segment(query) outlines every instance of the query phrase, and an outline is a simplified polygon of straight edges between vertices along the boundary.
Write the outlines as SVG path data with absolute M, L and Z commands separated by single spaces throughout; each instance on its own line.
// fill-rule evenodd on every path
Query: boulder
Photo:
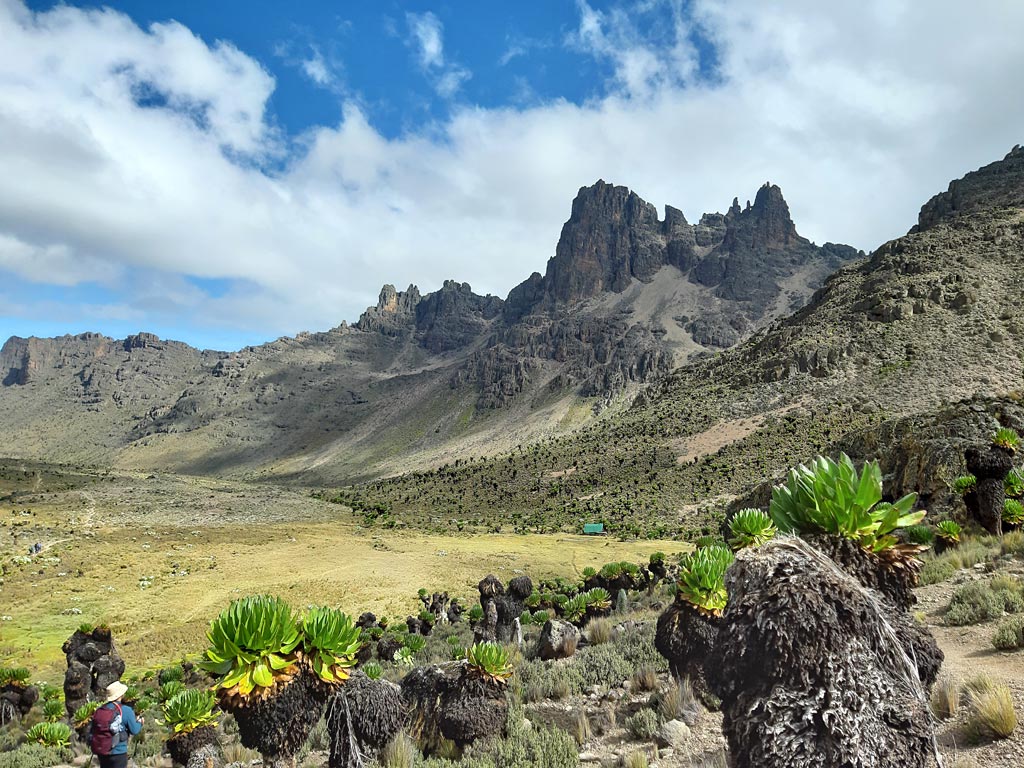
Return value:
M 672 748 L 678 752 L 682 752 L 688 748 L 692 736 L 690 728 L 684 721 L 673 719 L 662 723 L 658 730 L 657 739 L 659 746 Z
M 550 619 L 544 624 L 537 643 L 537 652 L 540 658 L 544 660 L 560 659 L 570 657 L 574 654 L 581 639 L 581 634 L 578 628 L 569 622 L 558 619 Z
M 820 766 L 875 766 L 879 768 L 923 768 L 934 755 L 933 725 L 925 691 L 913 662 L 906 654 L 890 619 L 891 606 L 805 541 L 783 537 L 758 548 L 741 551 L 725 576 L 730 599 L 707 670 L 711 689 L 721 700 L 724 732 L 734 768 L 816 768 Z

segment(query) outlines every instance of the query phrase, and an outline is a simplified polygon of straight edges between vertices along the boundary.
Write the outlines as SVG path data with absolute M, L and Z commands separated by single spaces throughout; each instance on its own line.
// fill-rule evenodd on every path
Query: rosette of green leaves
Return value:
M 599 572 L 601 577 L 607 580 L 614 579 L 622 573 L 622 564 L 617 562 L 612 563 L 608 563 L 603 566 Z
M 218 725 L 214 711 L 216 700 L 212 691 L 195 689 L 185 689 L 162 704 L 163 723 L 172 731 L 175 736 L 187 733 L 201 727 Z
M 176 680 L 170 680 L 160 685 L 156 690 L 156 697 L 159 702 L 164 703 L 184 691 L 186 687 L 183 682 Z
M 420 635 L 407 635 L 404 640 L 405 647 L 409 648 L 414 654 L 422 651 L 426 645 L 426 638 Z
M 475 676 L 500 685 L 504 685 L 512 675 L 513 669 L 508 652 L 498 644 L 489 642 L 475 644 L 466 650 L 466 657 L 469 667 L 470 673 Z
M 383 674 L 383 667 L 378 662 L 370 661 L 365 664 L 361 668 L 366 676 L 371 680 L 377 680 L 381 678 Z
M 471 607 L 468 613 L 468 618 L 471 624 L 476 623 L 482 620 L 484 615 L 483 608 L 478 604 Z
M 348 670 L 357 663 L 356 656 L 362 644 L 361 629 L 355 625 L 350 616 L 337 609 L 321 607 L 313 607 L 307 613 L 302 622 L 303 648 L 306 659 L 317 676 L 324 682 L 338 685 L 350 676 Z
M 599 612 L 610 610 L 611 606 L 611 596 L 609 592 L 603 588 L 597 587 L 586 592 L 582 596 L 587 607 Z
M 72 733 L 71 729 L 67 724 L 60 722 L 42 722 L 33 726 L 25 733 L 26 741 L 38 743 L 48 747 L 63 748 L 68 746 Z
M 562 607 L 562 615 L 565 620 L 574 623 L 581 621 L 587 613 L 587 604 L 586 599 L 583 595 L 579 595 L 568 600 Z
M 598 574 L 595 568 L 588 566 L 583 569 L 582 574 L 584 578 L 590 578 Z
M 532 619 L 534 624 L 543 626 L 550 618 L 550 613 L 546 610 L 538 610 L 533 614 Z
M 1002 519 L 1004 523 L 1018 526 L 1024 524 L 1024 505 L 1016 499 L 1009 498 L 1004 500 L 1004 507 L 1002 511 Z
M 770 516 L 762 510 L 753 508 L 745 508 L 736 513 L 730 522 L 730 531 L 732 535 L 729 541 L 730 546 L 735 550 L 762 545 L 776 535 L 777 529 Z
M 965 474 L 954 479 L 952 486 L 953 491 L 960 495 L 965 495 L 971 492 L 976 488 L 977 482 L 976 476 L 972 474 Z
M 296 662 L 295 652 L 302 639 L 296 619 L 289 605 L 279 598 L 266 596 L 253 596 L 234 601 L 212 623 L 207 635 L 210 646 L 200 667 L 221 677 L 217 687 L 229 691 L 236 688 L 239 695 L 245 699 L 259 689 L 267 689 L 274 684 L 275 672 L 286 673 Z
M 536 589 L 531 592 L 531 594 L 525 598 L 524 605 L 529 608 L 534 609 L 538 608 L 541 603 L 541 595 Z
M 411 667 L 415 665 L 415 655 L 411 649 L 405 646 L 403 646 L 394 653 L 394 660 L 397 664 L 408 667 Z
M 936 536 L 944 540 L 948 543 L 958 543 L 962 532 L 962 528 L 959 524 L 952 520 L 943 520 L 936 524 Z
M 31 672 L 26 668 L 20 667 L 18 668 L 0 668 L 0 686 L 11 685 L 22 687 L 27 685 L 31 677 Z
M 85 727 L 89 722 L 93 714 L 99 707 L 101 703 L 93 701 L 87 703 L 76 709 L 73 715 L 72 720 L 75 729 L 79 729 Z
M 1003 427 L 996 430 L 991 439 L 993 445 L 1013 452 L 1017 450 L 1020 444 L 1020 438 L 1018 434 L 1014 429 Z
M 436 621 L 436 617 L 434 613 L 424 609 L 420 611 L 418 617 L 420 621 L 428 625 L 433 626 Z
M 52 699 L 43 702 L 43 716 L 46 721 L 52 723 L 63 719 L 65 715 L 65 707 L 63 701 Z
M 892 504 L 882 502 L 882 474 L 877 462 L 866 462 L 859 476 L 851 458 L 842 453 L 838 462 L 826 457 L 818 457 L 808 466 L 803 465 L 791 470 L 785 482 L 773 488 L 770 515 L 780 531 L 795 533 L 826 533 L 854 540 L 867 550 L 878 553 L 898 545 L 898 539 L 891 534 L 896 530 L 920 523 L 926 513 L 912 511 L 917 496 L 912 492 Z
M 63 701 L 64 697 L 63 691 L 60 687 L 44 682 L 39 687 L 40 698 L 44 701 L 55 699 Z
M 725 572 L 735 557 L 727 547 L 718 546 L 700 548 L 687 556 L 681 565 L 677 592 L 677 596 L 704 612 L 718 614 L 725 608 L 728 598 L 724 582 Z
M 1024 495 L 1024 470 L 1015 467 L 1008 472 L 1003 480 L 1003 488 L 1011 499 L 1018 499 Z

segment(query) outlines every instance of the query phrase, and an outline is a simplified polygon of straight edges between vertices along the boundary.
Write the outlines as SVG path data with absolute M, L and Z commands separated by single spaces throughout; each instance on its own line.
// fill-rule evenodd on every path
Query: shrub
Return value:
M 513 671 L 508 652 L 498 644 L 489 642 L 475 644 L 466 650 L 466 657 L 471 673 L 475 676 L 490 682 L 502 685 L 506 684 Z
M 633 670 L 643 666 L 648 666 L 659 672 L 664 672 L 668 670 L 668 661 L 657 652 L 654 643 L 656 628 L 652 621 L 639 626 L 634 625 L 616 633 L 612 642 L 620 654 Z
M 164 724 L 176 735 L 188 733 L 198 728 L 217 725 L 216 716 L 213 711 L 215 704 L 215 696 L 210 690 L 186 689 L 164 703 L 162 709 Z
M 657 733 L 661 722 L 657 712 L 653 709 L 648 708 L 644 708 L 627 718 L 624 724 L 626 729 L 635 740 L 645 740 L 652 739 Z
M 622 654 L 613 642 L 602 645 L 587 647 L 576 653 L 574 666 L 578 669 L 583 689 L 595 685 L 603 685 L 609 687 L 617 687 L 625 680 L 631 677 L 634 667 Z
M 732 535 L 728 543 L 735 551 L 743 548 L 762 545 L 776 535 L 777 529 L 770 516 L 760 509 L 746 508 L 737 512 L 730 522 L 730 531 Z
M 158 679 L 161 684 L 172 681 L 176 681 L 183 682 L 185 677 L 184 669 L 179 665 L 176 665 L 162 669 L 159 673 Z
M 471 607 L 468 613 L 468 618 L 471 624 L 481 621 L 484 615 L 482 606 L 478 604 Z
M 948 676 L 943 676 L 936 683 L 932 690 L 931 707 L 933 714 L 940 719 L 947 719 L 956 715 L 959 710 L 960 702 L 960 684 Z
M 547 768 L 577 768 L 579 761 L 577 745 L 573 737 L 559 728 L 534 726 L 528 729 L 524 725 L 521 710 L 517 707 L 510 707 L 506 738 L 496 739 L 483 745 L 481 751 L 471 757 L 467 756 L 455 764 L 458 768 L 533 768 L 538 765 Z
M 996 649 L 1006 651 L 1024 648 L 1024 616 L 1011 616 L 1000 622 L 992 639 L 992 644 Z
M 971 474 L 966 474 L 956 478 L 952 484 L 952 490 L 958 494 L 965 495 L 975 489 L 977 484 L 977 479 L 975 475 Z
M 994 446 L 999 447 L 1014 452 L 1018 449 L 1020 442 L 1020 438 L 1017 432 L 1010 428 L 1003 427 L 998 429 L 991 437 L 991 441 Z
M 922 585 L 928 585 L 942 582 L 947 580 L 953 576 L 957 571 L 957 567 L 949 556 L 944 555 L 935 558 L 925 560 L 919 575 L 919 583 Z
M 727 601 L 727 594 L 724 583 L 724 573 L 733 560 L 732 552 L 724 547 L 714 546 L 697 550 L 686 558 L 680 567 L 678 595 L 697 608 L 708 613 L 719 613 L 725 608 Z
M 899 543 L 893 534 L 896 530 L 920 523 L 925 512 L 911 512 L 917 496 L 911 492 L 891 505 L 882 501 L 882 476 L 878 462 L 866 462 L 859 475 L 851 459 L 844 453 L 837 462 L 825 457 L 817 457 L 809 467 L 803 465 L 791 470 L 785 483 L 773 487 L 770 514 L 779 530 L 794 533 L 826 533 L 852 539 L 869 551 L 878 552 L 889 549 Z
M 1003 612 L 1003 602 L 997 594 L 993 591 L 988 583 L 982 582 L 973 582 L 957 589 L 952 598 L 949 606 L 945 615 L 945 624 L 952 626 L 961 626 L 979 623 L 1000 617 Z
M 614 628 L 612 623 L 609 619 L 603 618 L 598 618 L 593 620 L 587 625 L 586 632 L 588 641 L 593 645 L 600 645 L 608 642 L 612 639 Z
M 210 645 L 199 667 L 220 677 L 216 686 L 230 696 L 236 695 L 244 700 L 251 696 L 261 697 L 267 695 L 275 683 L 275 677 L 287 675 L 296 665 L 297 659 L 295 653 L 303 639 L 296 618 L 288 604 L 279 598 L 264 596 L 252 596 L 233 601 L 212 623 L 207 636 Z
M 6 752 L 0 752 L 0 768 L 48 768 L 66 762 L 69 757 L 62 748 L 48 747 L 41 744 L 32 742 L 24 745 L 12 751 Z
M 973 702 L 973 711 L 965 726 L 968 736 L 976 741 L 987 738 L 998 739 L 1006 739 L 1012 735 L 1017 725 L 1017 718 L 1009 688 L 1003 684 L 974 697 Z

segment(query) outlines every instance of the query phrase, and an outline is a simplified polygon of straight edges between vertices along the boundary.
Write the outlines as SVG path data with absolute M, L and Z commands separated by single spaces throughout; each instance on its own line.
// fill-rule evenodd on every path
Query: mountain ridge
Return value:
M 29 457 L 80 461 L 87 457 L 133 467 L 169 468 L 184 472 L 290 476 L 311 468 L 351 479 L 396 471 L 406 456 L 416 466 L 502 438 L 530 441 L 543 434 L 571 431 L 607 409 L 621 408 L 638 386 L 663 376 L 688 359 L 733 345 L 770 320 L 803 303 L 831 269 L 860 255 L 849 246 L 815 246 L 798 235 L 779 187 L 765 185 L 744 210 L 735 202 L 726 214 L 704 214 L 695 226 L 669 205 L 663 218 L 631 189 L 600 182 L 579 191 L 544 275 L 535 273 L 503 298 L 475 294 L 469 284 L 447 279 L 438 290 L 423 295 L 414 284 L 403 292 L 385 284 L 377 301 L 352 324 L 228 352 L 200 350 L 142 332 L 120 341 L 89 333 L 48 340 L 11 338 L 0 350 L 0 433 Z

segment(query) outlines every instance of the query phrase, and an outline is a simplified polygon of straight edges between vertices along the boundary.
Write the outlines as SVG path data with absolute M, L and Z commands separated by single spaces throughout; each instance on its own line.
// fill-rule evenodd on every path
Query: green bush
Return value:
M 579 764 L 577 744 L 573 737 L 559 728 L 534 726 L 528 729 L 524 726 L 521 708 L 513 705 L 510 709 L 505 737 L 475 745 L 460 760 L 453 762 L 445 759 L 431 758 L 418 763 L 418 768 L 533 768 L 541 766 L 545 768 L 577 768 Z
M 47 768 L 67 762 L 71 759 L 71 755 L 65 750 L 49 747 L 34 743 L 29 743 L 9 752 L 0 753 L 0 768 Z
M 635 668 L 625 657 L 614 643 L 608 643 L 603 645 L 589 646 L 578 651 L 574 657 L 573 665 L 578 669 L 583 688 L 587 688 L 594 685 L 600 685 L 610 687 L 617 687 L 625 680 L 631 678 Z
M 1006 651 L 1024 648 L 1024 616 L 1017 615 L 1005 618 L 998 626 L 992 640 L 993 646 L 997 649 Z
M 627 718 L 624 724 L 627 730 L 635 740 L 649 740 L 655 736 L 661 723 L 658 714 L 654 709 L 644 708 Z
M 656 627 L 653 621 L 640 625 L 634 625 L 615 634 L 612 643 L 619 653 L 634 670 L 643 667 L 649 667 L 659 672 L 664 672 L 668 670 L 668 662 L 656 649 L 654 643 Z
M 1024 582 L 1014 578 L 1000 575 L 986 581 L 973 582 L 957 589 L 952 598 L 945 617 L 946 625 L 959 626 L 979 623 L 998 618 L 1005 613 L 1024 613 Z
M 942 556 L 932 559 L 925 560 L 919 575 L 919 583 L 924 586 L 943 582 L 949 579 L 956 573 L 957 569 L 951 559 L 945 556 Z

